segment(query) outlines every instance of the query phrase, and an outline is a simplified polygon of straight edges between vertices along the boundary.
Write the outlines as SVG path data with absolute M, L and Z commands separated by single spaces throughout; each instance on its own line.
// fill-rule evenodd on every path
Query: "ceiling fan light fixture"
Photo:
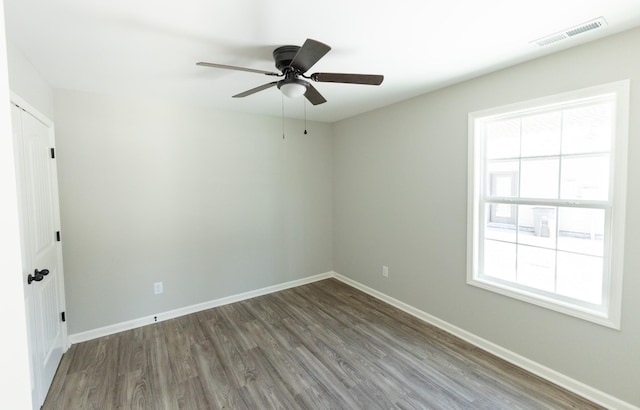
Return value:
M 251 68 L 214 63 L 199 62 L 195 65 L 217 68 L 249 72 L 284 78 L 261 85 L 232 96 L 234 98 L 243 98 L 273 87 L 277 85 L 281 92 L 289 98 L 297 98 L 303 95 L 313 106 L 328 102 L 309 81 L 351 84 L 380 85 L 384 79 L 384 75 L 337 73 L 314 73 L 310 75 L 305 75 L 311 67 L 315 65 L 325 54 L 330 51 L 332 47 L 315 40 L 307 39 L 302 46 L 287 45 L 276 48 L 273 52 L 275 64 L 280 73 Z M 311 80 L 306 81 L 301 78 Z
M 302 96 L 306 93 L 308 84 L 306 81 L 298 79 L 286 79 L 288 80 L 283 80 L 278 83 L 278 87 L 282 93 L 286 96 L 290 98 L 296 98 Z

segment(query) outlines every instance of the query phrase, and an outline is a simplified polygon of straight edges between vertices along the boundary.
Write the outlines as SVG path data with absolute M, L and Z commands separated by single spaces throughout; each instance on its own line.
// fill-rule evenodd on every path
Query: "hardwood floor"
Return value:
M 299 409 L 418 408 L 441 409 L 596 409 L 600 407 L 485 352 L 451 335 L 336 280 L 330 279 L 74 345 L 64 355 L 43 409 L 259 409 L 268 408 Z

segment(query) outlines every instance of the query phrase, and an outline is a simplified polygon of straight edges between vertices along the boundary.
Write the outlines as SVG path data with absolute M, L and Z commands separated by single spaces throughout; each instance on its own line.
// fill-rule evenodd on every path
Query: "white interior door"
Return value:
M 18 187 L 20 198 L 21 226 L 25 291 L 25 302 L 29 332 L 31 360 L 32 391 L 34 408 L 39 408 L 44 401 L 62 355 L 66 347 L 66 327 L 62 320 L 64 301 L 64 294 L 61 253 L 59 238 L 59 215 L 55 159 L 51 157 L 54 140 L 52 126 L 19 107 L 12 105 L 12 116 L 17 163 Z

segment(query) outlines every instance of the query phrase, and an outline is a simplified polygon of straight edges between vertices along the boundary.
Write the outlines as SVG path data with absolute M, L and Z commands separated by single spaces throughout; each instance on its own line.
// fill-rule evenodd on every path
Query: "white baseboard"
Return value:
M 264 295 L 330 278 L 335 278 L 378 299 L 452 334 L 490 353 L 600 405 L 610 409 L 623 410 L 640 410 L 640 408 L 592 387 L 511 351 L 405 303 L 376 290 L 335 272 L 329 272 L 309 277 L 238 294 L 154 315 L 70 335 L 69 340 L 71 344 L 79 343 L 158 322 L 198 312 L 204 310 Z
M 209 309 L 272 293 L 329 278 L 334 276 L 335 272 L 328 272 L 301 279 L 291 281 L 280 284 L 217 299 L 157 314 L 139 318 L 83 332 L 72 334 L 68 337 L 70 344 L 80 343 L 86 341 L 155 323 L 179 317 Z
M 424 321 L 450 333 L 486 351 L 534 374 L 609 409 L 624 410 L 639 410 L 640 408 L 583 383 L 522 356 L 458 327 L 378 291 L 337 273 L 333 273 L 333 277 L 380 300 L 408 313 Z

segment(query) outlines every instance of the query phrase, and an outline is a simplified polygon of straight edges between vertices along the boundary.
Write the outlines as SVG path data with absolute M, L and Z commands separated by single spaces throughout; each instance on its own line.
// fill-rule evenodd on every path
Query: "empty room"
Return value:
M 566 409 L 640 409 L 640 227 L 640 5 L 637 0 L 439 1 L 298 2 L 246 0 L 235 2 L 201 1 L 0 0 L 0 97 L 8 103 L 0 111 L 1 291 L 5 328 L 1 352 L 0 408 L 15 409 L 316 409 Z

